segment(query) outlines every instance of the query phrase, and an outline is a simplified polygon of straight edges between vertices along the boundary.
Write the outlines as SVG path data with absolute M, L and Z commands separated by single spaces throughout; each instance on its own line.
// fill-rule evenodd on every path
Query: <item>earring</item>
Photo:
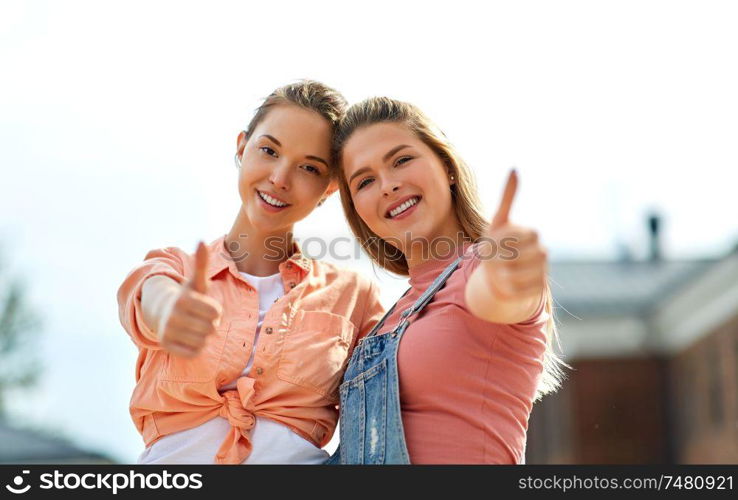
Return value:
M 235 165 L 236 163 L 236 168 L 240 168 L 241 165 L 239 159 L 238 153 L 235 153 L 234 157 Z
M 450 180 L 453 181 L 455 180 L 455 176 L 453 175 L 454 174 L 450 175 Z

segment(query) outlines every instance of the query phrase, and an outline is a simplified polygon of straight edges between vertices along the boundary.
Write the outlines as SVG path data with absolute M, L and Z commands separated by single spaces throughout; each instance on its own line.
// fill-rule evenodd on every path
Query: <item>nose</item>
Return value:
M 387 179 L 387 181 L 383 182 L 382 191 L 383 196 L 386 197 L 390 196 L 394 192 L 398 191 L 401 186 L 400 182 L 393 179 Z
M 277 167 L 272 171 L 269 177 L 269 181 L 275 188 L 279 190 L 286 191 L 289 189 L 289 174 L 290 170 L 289 165 L 284 164 Z

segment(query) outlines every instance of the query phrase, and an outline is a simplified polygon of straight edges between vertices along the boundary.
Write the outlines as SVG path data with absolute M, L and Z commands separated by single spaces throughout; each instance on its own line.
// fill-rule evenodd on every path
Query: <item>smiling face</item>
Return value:
M 431 242 L 437 238 L 446 237 L 456 241 L 457 236 L 462 230 L 456 218 L 452 204 L 449 171 L 442 161 L 411 129 L 400 123 L 387 122 L 368 125 L 358 129 L 347 139 L 342 151 L 342 168 L 356 212 L 364 222 L 374 233 L 392 244 L 408 255 L 407 241 Z
M 254 228 L 266 234 L 290 231 L 294 223 L 306 217 L 323 197 L 335 191 L 336 185 L 332 182 L 328 163 L 330 159 L 331 124 L 318 113 L 293 104 L 286 103 L 273 106 L 255 128 L 248 139 L 243 131 L 238 138 L 238 156 L 240 160 L 239 191 L 242 202 L 242 212 Z

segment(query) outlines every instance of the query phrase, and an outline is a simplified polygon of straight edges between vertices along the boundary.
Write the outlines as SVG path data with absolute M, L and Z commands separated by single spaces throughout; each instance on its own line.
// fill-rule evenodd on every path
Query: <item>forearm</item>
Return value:
M 142 318 L 147 327 L 153 332 L 158 333 L 160 323 L 162 318 L 167 314 L 173 303 L 173 298 L 181 289 L 181 285 L 175 280 L 167 276 L 159 275 L 147 278 L 141 289 L 141 304 Z
M 481 319 L 491 322 L 505 324 L 513 324 L 525 321 L 532 316 L 540 304 L 544 290 L 542 289 L 540 294 L 521 297 L 502 297 L 496 293 L 486 274 L 483 262 L 470 276 L 465 289 L 465 298 L 467 306 L 472 314 Z

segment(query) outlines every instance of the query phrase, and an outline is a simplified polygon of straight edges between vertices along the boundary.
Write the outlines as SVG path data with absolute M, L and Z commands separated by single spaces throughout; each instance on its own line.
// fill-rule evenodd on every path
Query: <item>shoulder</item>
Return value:
M 178 247 L 171 246 L 165 247 L 152 249 L 148 251 L 144 259 L 147 260 L 154 258 L 160 258 L 165 257 L 177 259 L 181 261 L 185 259 L 188 255 L 185 251 Z
M 462 254 L 458 269 L 460 275 L 463 276 L 464 281 L 468 280 L 472 273 L 479 265 L 481 261 L 481 256 L 480 246 L 482 242 L 476 242 L 469 245 Z
M 351 287 L 363 291 L 368 291 L 375 287 L 374 281 L 358 270 L 346 267 L 330 262 L 319 260 L 310 260 L 316 275 L 325 277 L 326 284 L 333 284 L 339 286 Z
M 177 246 L 166 246 L 149 250 L 145 257 L 145 260 L 153 260 L 166 261 L 170 263 L 177 263 L 184 268 L 189 267 L 194 257 L 194 248 L 189 252 Z M 211 259 L 219 252 L 224 250 L 223 245 L 224 235 L 206 244 L 210 252 Z
M 163 247 L 150 250 L 146 253 L 143 263 L 139 266 L 148 267 L 153 266 L 153 269 L 171 268 L 181 275 L 185 275 L 190 260 L 187 253 L 179 247 Z
M 360 271 L 330 262 L 319 260 L 312 260 L 311 262 L 317 274 L 325 277 L 327 281 L 335 282 L 352 286 L 363 289 L 368 289 L 373 286 L 373 281 Z

